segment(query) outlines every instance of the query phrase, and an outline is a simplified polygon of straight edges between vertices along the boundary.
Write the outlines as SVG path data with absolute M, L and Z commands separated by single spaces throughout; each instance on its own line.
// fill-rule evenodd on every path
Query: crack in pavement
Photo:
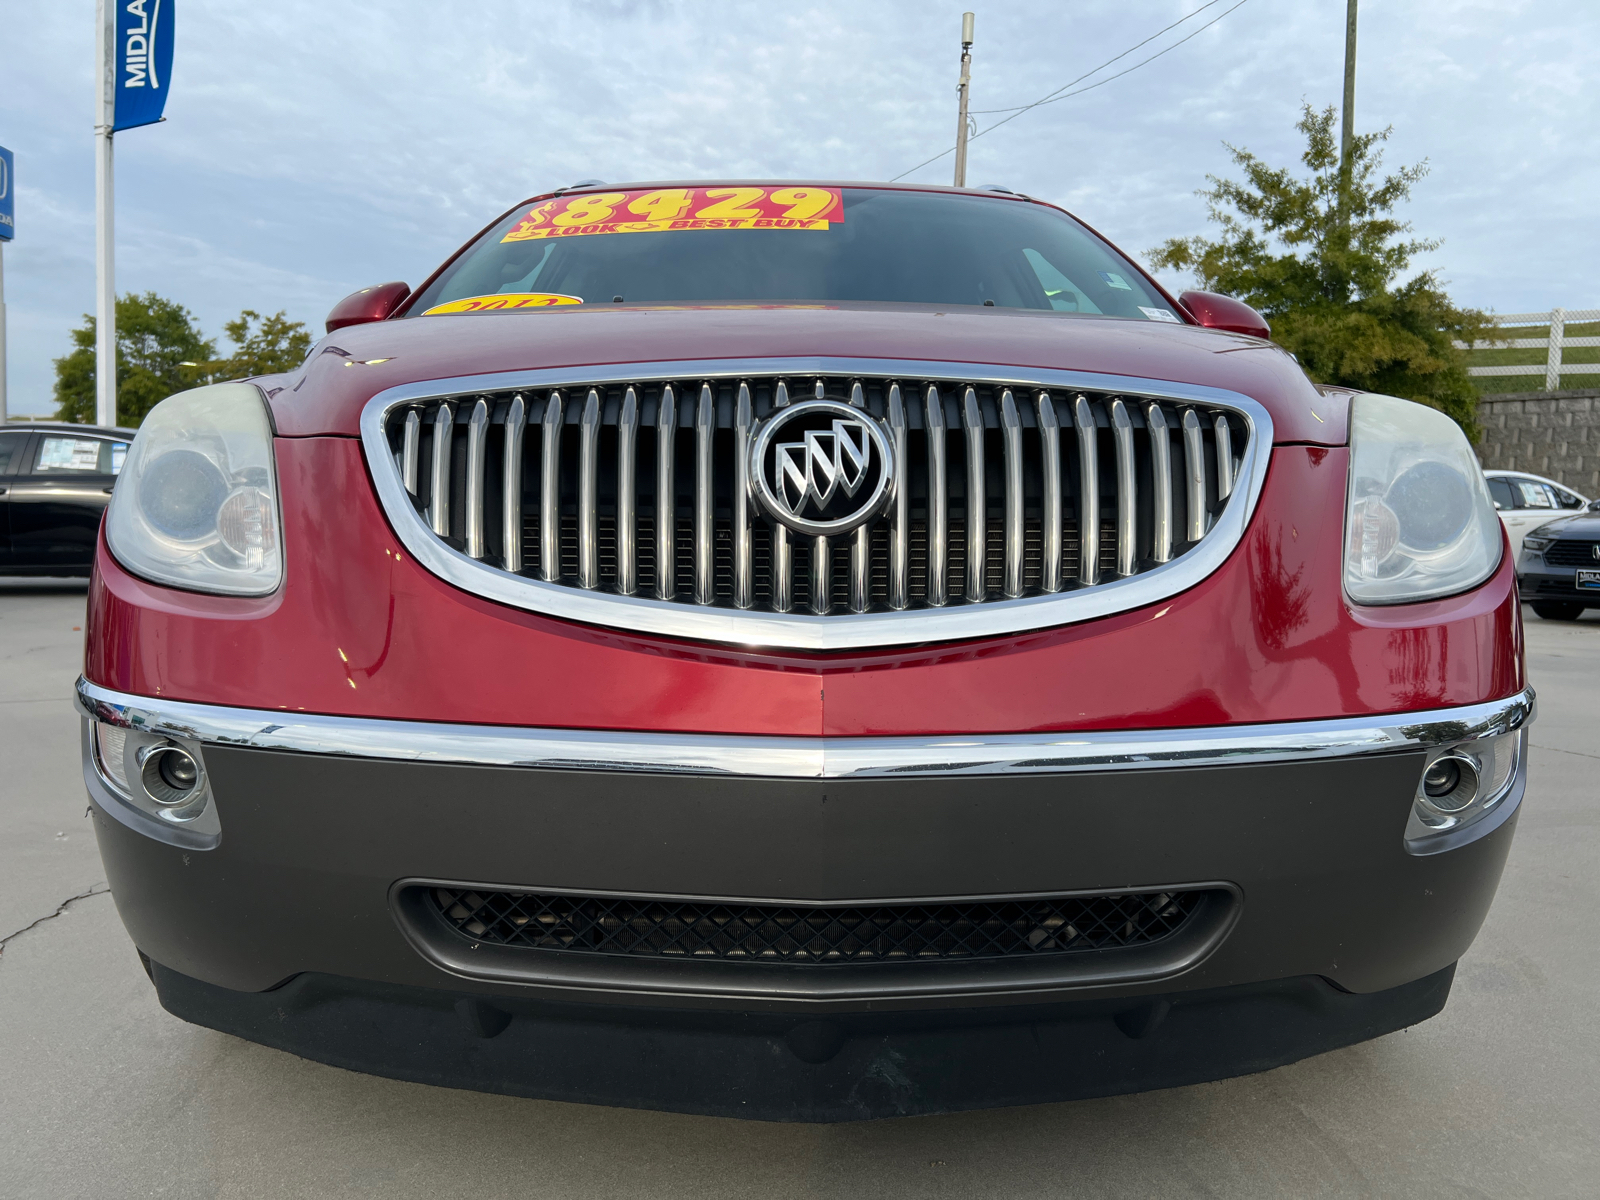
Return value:
M 68 907 L 77 901 L 101 894 L 108 894 L 110 890 L 108 885 L 93 885 L 87 890 L 68 898 L 60 903 L 54 912 L 38 918 L 32 922 L 0 938 L 0 957 L 3 957 L 4 949 L 12 940 L 42 924 L 62 915 Z

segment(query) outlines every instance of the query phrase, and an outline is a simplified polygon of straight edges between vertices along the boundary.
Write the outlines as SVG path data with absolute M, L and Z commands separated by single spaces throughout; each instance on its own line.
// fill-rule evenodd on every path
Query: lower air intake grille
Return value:
M 477 943 L 615 956 L 808 964 L 831 964 L 1032 957 L 1149 945 L 1177 932 L 1212 893 L 1205 890 L 855 906 L 784 905 L 479 890 L 433 887 L 425 889 L 428 903 L 449 927 Z

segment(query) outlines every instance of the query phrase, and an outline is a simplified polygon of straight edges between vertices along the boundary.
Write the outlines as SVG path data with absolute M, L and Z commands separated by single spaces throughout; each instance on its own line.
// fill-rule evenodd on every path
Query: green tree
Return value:
M 1211 187 L 1200 191 L 1221 234 L 1216 238 L 1171 239 L 1151 252 L 1153 266 L 1192 271 L 1205 289 L 1232 295 L 1256 307 L 1272 323 L 1274 340 L 1295 354 L 1314 381 L 1410 398 L 1446 412 L 1476 441 L 1476 391 L 1466 370 L 1466 356 L 1451 343 L 1493 337 L 1488 316 L 1452 303 L 1433 270 L 1400 281 L 1415 255 L 1438 248 L 1439 241 L 1410 238 L 1411 224 L 1394 218 L 1393 210 L 1427 172 L 1426 161 L 1379 178 L 1381 147 L 1391 130 L 1355 137 L 1348 190 L 1341 212 L 1340 169 L 1334 107 L 1318 112 L 1306 103 L 1297 126 L 1308 142 L 1302 160 L 1310 175 L 1302 179 L 1286 169 L 1272 167 L 1248 151 L 1224 143 L 1246 180 L 1240 183 L 1208 175 Z
M 151 291 L 140 295 L 131 293 L 116 300 L 117 345 L 116 420 L 125 426 L 137 426 L 154 405 L 169 395 L 202 381 L 199 371 L 181 364 L 203 362 L 215 356 L 215 343 L 203 337 L 186 308 Z M 66 421 L 93 423 L 96 416 L 95 391 L 96 318 L 85 313 L 83 325 L 71 331 L 75 350 L 55 360 L 57 418 Z
M 264 318 L 254 310 L 245 309 L 237 319 L 224 324 L 224 332 L 237 348 L 232 356 L 216 363 L 212 372 L 216 379 L 242 379 L 261 375 L 281 373 L 295 369 L 305 360 L 312 342 L 311 334 L 303 322 L 290 322 L 283 310 Z

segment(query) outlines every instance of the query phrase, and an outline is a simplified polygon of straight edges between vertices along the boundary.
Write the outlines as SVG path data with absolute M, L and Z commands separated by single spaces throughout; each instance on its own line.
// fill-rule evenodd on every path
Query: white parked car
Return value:
M 1552 480 L 1524 472 L 1504 470 L 1489 470 L 1484 472 L 1494 506 L 1510 537 L 1513 561 L 1519 560 L 1524 535 L 1539 526 L 1558 517 L 1586 509 L 1591 500 Z

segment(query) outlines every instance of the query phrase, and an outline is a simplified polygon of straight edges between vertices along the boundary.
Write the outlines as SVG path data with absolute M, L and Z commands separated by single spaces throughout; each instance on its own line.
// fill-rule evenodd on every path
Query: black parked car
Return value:
M 1600 608 L 1600 501 L 1595 501 L 1584 511 L 1545 523 L 1525 535 L 1517 567 L 1521 596 L 1542 619 L 1576 620 L 1586 608 Z
M 0 429 L 0 575 L 89 576 L 100 522 L 134 434 L 134 430 L 55 423 L 11 423 Z

